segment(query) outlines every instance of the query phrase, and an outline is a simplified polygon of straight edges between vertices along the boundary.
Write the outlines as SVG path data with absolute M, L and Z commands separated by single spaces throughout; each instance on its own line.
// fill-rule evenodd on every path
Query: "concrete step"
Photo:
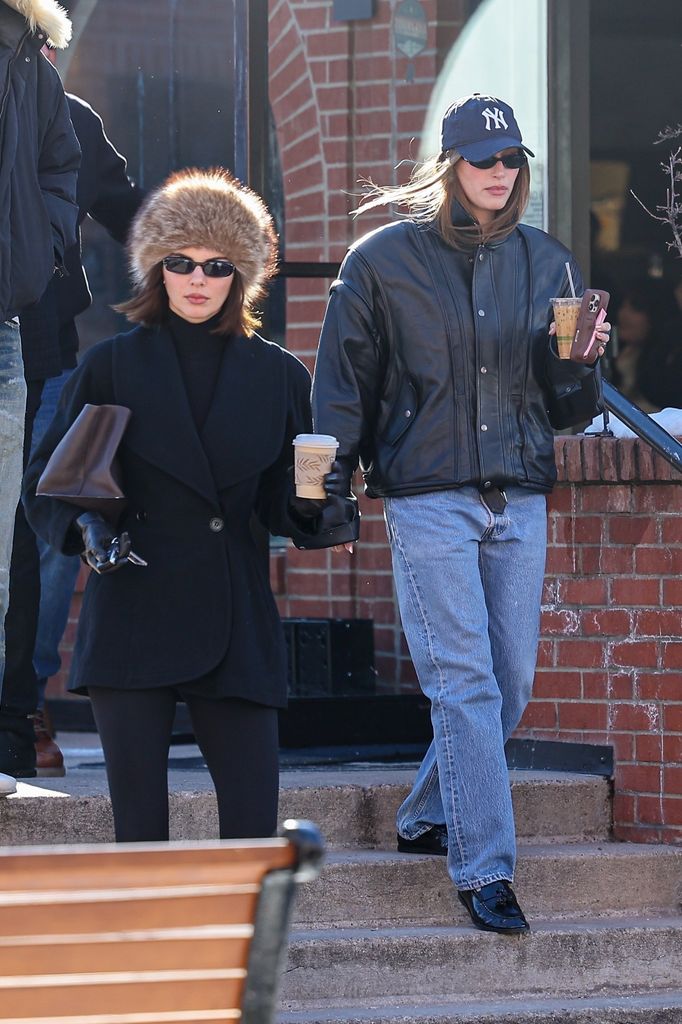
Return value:
M 410 791 L 415 769 L 392 770 L 386 767 L 379 772 L 375 769 L 357 770 L 353 779 L 350 772 L 340 773 L 337 782 L 327 773 L 324 787 L 309 780 L 305 786 L 284 787 L 280 801 L 280 818 L 290 816 L 308 818 L 319 825 L 329 845 L 335 847 L 372 847 L 395 849 L 395 811 Z M 549 842 L 577 842 L 608 837 L 611 827 L 610 782 L 603 777 L 561 773 L 510 771 L 517 832 L 518 838 Z
M 682 940 L 682 917 L 643 917 L 613 920 L 595 919 L 537 924 L 529 934 L 515 937 L 479 932 L 473 926 L 444 928 L 346 929 L 299 931 L 292 933 L 281 995 L 286 1010 L 309 1010 L 321 1001 L 331 1002 L 384 1000 L 410 1002 L 529 998 L 589 998 L 598 996 L 661 995 L 679 987 Z
M 346 848 L 364 847 L 395 848 L 395 811 L 410 789 L 415 767 L 375 766 L 342 766 L 330 769 L 303 768 L 282 772 L 279 818 L 297 817 L 310 819 L 318 825 L 329 847 Z M 91 767 L 92 757 L 85 768 L 70 763 L 65 778 L 19 781 L 16 795 L 0 800 L 0 836 L 6 845 L 111 841 L 113 837 L 111 814 L 103 766 Z M 609 780 L 596 776 L 512 771 L 511 776 L 518 838 L 540 842 L 578 842 L 607 839 L 611 826 Z M 216 804 L 207 770 L 190 771 L 179 768 L 168 773 L 171 796 L 171 838 L 179 839 L 215 838 L 218 834 Z
M 515 889 L 529 920 L 563 917 L 571 918 L 644 913 L 675 914 L 682 898 L 682 847 L 661 847 L 603 842 L 592 843 L 520 847 Z M 448 877 L 445 858 L 360 850 L 352 852 L 330 852 L 319 879 L 301 887 L 297 894 L 294 919 L 297 925 L 312 927 L 352 927 L 447 926 L 469 920 Z
M 364 1000 L 361 1006 L 333 1006 L 325 1004 L 301 1011 L 283 1011 L 278 1014 L 278 1024 L 510 1024 L 680 1024 L 682 1020 L 682 990 L 663 994 L 637 994 L 618 997 L 599 997 L 571 999 L 523 999 L 464 1003 L 461 999 L 441 1004 L 429 1001 L 423 1003 L 405 1002 L 385 1004 L 377 1000 Z

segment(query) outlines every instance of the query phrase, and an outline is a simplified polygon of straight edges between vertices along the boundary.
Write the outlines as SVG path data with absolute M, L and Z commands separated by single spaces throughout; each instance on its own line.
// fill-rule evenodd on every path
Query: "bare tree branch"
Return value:
M 661 163 L 661 168 L 669 179 L 669 186 L 666 191 L 666 203 L 655 206 L 658 213 L 652 212 L 631 189 L 632 195 L 649 216 L 661 223 L 668 225 L 672 232 L 673 241 L 667 243 L 668 248 L 677 250 L 678 254 L 682 258 L 682 195 L 678 191 L 678 183 L 682 181 L 682 147 L 669 154 L 668 163 Z M 659 134 L 658 142 L 665 141 L 682 135 L 682 125 L 678 125 L 675 129 L 668 127 Z

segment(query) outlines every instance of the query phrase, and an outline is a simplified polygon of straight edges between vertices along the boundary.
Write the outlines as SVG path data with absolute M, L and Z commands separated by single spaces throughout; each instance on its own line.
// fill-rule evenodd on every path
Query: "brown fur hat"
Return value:
M 264 286 L 276 269 L 277 239 L 272 219 L 262 199 L 252 190 L 244 186 L 225 169 L 217 167 L 208 170 L 189 168 L 174 173 L 148 197 L 134 219 L 128 240 L 130 267 L 135 286 L 142 287 L 151 269 L 166 256 L 181 251 L 186 247 L 201 247 L 215 250 L 234 263 L 242 278 L 245 305 L 250 306 L 262 295 Z

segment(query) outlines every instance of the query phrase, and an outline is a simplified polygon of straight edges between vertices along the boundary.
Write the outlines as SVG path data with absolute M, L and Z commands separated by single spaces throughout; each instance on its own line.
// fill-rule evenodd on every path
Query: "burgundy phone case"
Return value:
M 605 319 L 610 296 L 608 292 L 594 288 L 588 288 L 584 293 L 578 319 L 576 334 L 571 348 L 570 359 L 582 363 L 588 361 L 592 362 L 596 357 L 595 337 L 597 328 Z

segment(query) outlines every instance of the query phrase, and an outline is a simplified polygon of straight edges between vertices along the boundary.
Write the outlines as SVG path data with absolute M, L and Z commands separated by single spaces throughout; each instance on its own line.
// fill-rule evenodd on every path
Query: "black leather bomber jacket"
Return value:
M 557 359 L 548 339 L 552 296 L 570 294 L 565 264 L 569 260 L 576 287 L 582 290 L 582 278 L 572 255 L 562 244 L 541 231 L 521 224 L 501 243 L 464 253 L 448 246 L 434 226 L 405 220 L 387 225 L 367 235 L 350 249 L 332 286 L 324 322 L 314 379 L 313 410 L 316 431 L 335 435 L 340 440 L 339 457 L 351 474 L 360 461 L 369 496 L 404 495 L 465 485 L 516 484 L 534 491 L 549 492 L 556 479 L 553 431 L 591 419 L 595 415 L 599 388 L 594 369 Z

